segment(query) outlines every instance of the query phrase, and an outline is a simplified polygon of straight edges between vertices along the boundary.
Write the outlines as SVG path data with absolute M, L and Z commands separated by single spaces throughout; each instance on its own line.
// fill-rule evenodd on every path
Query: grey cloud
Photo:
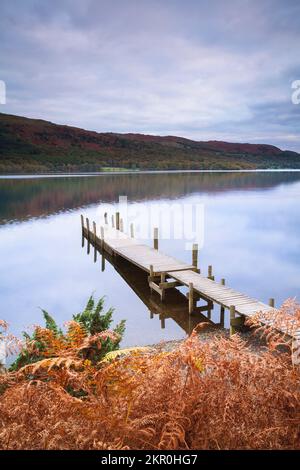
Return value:
M 175 133 L 196 139 L 217 139 L 269 143 L 300 151 L 300 106 L 291 104 L 291 81 L 300 77 L 300 58 L 297 46 L 300 42 L 300 5 L 298 1 L 258 0 L 165 1 L 147 0 L 83 1 L 20 1 L 1 0 L 0 34 L 1 53 L 0 62 L 0 78 L 7 83 L 7 103 L 0 111 L 41 118 L 100 131 L 140 132 L 166 134 Z

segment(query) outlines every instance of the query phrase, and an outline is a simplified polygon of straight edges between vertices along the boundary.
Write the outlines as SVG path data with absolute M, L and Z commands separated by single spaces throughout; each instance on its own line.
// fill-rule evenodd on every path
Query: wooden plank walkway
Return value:
M 215 281 L 212 276 L 204 277 L 197 268 L 197 253 L 193 252 L 193 263 L 190 265 L 158 251 L 158 239 L 154 240 L 154 249 L 138 240 L 125 234 L 122 230 L 113 227 L 109 227 L 107 223 L 101 227 L 101 237 L 96 233 L 96 225 L 94 221 L 92 231 L 87 218 L 85 227 L 83 216 L 81 218 L 83 235 L 97 248 L 108 251 L 112 255 L 121 257 L 149 274 L 148 279 L 150 289 L 159 293 L 163 302 L 166 290 L 179 286 L 185 286 L 189 288 L 189 313 L 207 311 L 209 319 L 214 303 L 220 304 L 221 308 L 222 323 L 224 323 L 224 310 L 229 308 L 231 325 L 238 325 L 241 319 L 252 316 L 257 313 L 265 313 L 275 311 L 274 306 L 266 304 Z M 294 320 L 290 320 L 285 327 L 279 328 L 283 332 L 289 334 Z M 200 298 L 207 302 L 206 306 L 197 307 L 197 302 Z M 263 323 L 272 324 L 272 320 Z M 239 318 L 234 318 L 236 313 Z
M 211 301 L 219 304 L 225 308 L 229 308 L 234 305 L 236 313 L 246 316 L 250 316 L 259 311 L 262 312 L 273 310 L 270 306 L 226 286 L 220 284 L 197 273 L 188 270 L 184 272 L 172 272 L 172 276 L 175 280 L 179 281 L 184 285 L 188 287 L 192 282 L 194 291 L 200 295 Z
M 193 270 L 194 266 L 179 261 L 172 257 L 164 254 L 159 251 L 139 242 L 137 239 L 131 238 L 123 232 L 107 226 L 103 227 L 105 245 L 112 250 L 112 251 L 150 274 L 150 267 L 153 266 L 153 275 L 155 276 L 165 272 L 188 270 Z M 93 240 L 93 233 L 90 232 L 90 239 Z M 99 243 L 101 244 L 101 239 L 99 239 Z

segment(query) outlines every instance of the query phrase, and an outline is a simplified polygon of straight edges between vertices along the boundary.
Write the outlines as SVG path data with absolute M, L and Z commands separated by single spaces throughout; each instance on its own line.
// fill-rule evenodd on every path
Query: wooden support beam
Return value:
M 116 212 L 116 229 L 119 230 L 120 230 L 120 213 L 118 212 Z
M 132 222 L 130 225 L 130 230 L 131 238 L 134 238 L 134 225 Z
M 108 224 L 108 216 L 106 211 L 104 214 L 104 218 L 105 224 Z
M 163 317 L 160 318 L 161 322 L 161 328 L 164 329 L 165 329 L 165 318 Z
M 194 307 L 194 294 L 193 296 L 194 291 L 193 287 L 193 283 L 189 283 L 189 314 L 192 314 Z
M 167 289 L 174 288 L 179 286 L 183 286 L 182 285 L 179 281 L 173 281 L 169 282 L 165 281 L 167 282 L 161 282 L 159 285 L 160 288 L 163 289 Z
M 105 258 L 103 253 L 102 252 L 101 263 L 101 271 L 104 272 L 105 270 Z
M 84 229 L 84 218 L 82 214 L 81 214 L 80 218 L 81 216 L 81 225 L 83 231 Z
M 155 282 L 151 281 L 150 280 L 149 285 L 152 291 L 153 290 L 154 290 L 161 295 L 162 293 L 162 289 L 160 289 L 159 284 L 158 286 Z
M 154 228 L 154 232 L 153 245 L 154 249 L 158 250 L 158 228 L 156 227 Z
M 193 244 L 192 251 L 192 265 L 196 268 L 198 268 L 198 244 Z
M 269 306 L 273 308 L 275 307 L 275 299 L 274 298 L 270 298 L 269 301 Z

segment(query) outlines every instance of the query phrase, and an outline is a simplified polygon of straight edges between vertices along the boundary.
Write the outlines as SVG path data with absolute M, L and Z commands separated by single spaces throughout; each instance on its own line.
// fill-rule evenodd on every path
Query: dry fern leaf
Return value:
M 120 356 L 127 355 L 134 353 L 144 352 L 148 352 L 152 350 L 152 348 L 148 347 L 131 347 L 133 348 L 129 348 L 112 351 L 106 354 L 102 361 L 100 362 L 109 362 L 115 359 Z
M 82 368 L 82 361 L 78 360 L 68 357 L 55 357 L 53 358 L 47 358 L 32 364 L 27 365 L 21 368 L 19 372 L 29 373 L 34 374 L 42 369 L 46 369 L 48 371 L 55 367 L 59 367 L 63 366 L 68 369 L 72 367 L 77 368 Z

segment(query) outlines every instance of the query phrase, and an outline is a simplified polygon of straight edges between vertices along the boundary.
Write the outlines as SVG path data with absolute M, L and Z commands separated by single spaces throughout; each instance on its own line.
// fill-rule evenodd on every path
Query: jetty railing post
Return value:
M 193 314 L 192 313 L 194 309 L 194 292 L 193 283 L 189 283 L 189 314 Z
M 112 227 L 113 229 L 115 225 L 114 222 L 114 216 L 113 214 L 111 218 L 112 223 Z
M 193 244 L 192 251 L 192 264 L 197 270 L 198 266 L 198 244 Z
M 208 268 L 208 278 L 211 279 L 212 275 L 212 265 L 209 265 Z
M 131 238 L 134 238 L 134 226 L 132 222 L 130 225 L 130 230 Z
M 105 224 L 108 224 L 107 212 L 104 213 L 104 218 Z
M 116 212 L 116 229 L 119 230 L 120 230 L 120 213 L 118 212 Z
M 153 245 L 154 249 L 158 250 L 158 229 L 156 226 L 154 229 L 154 234 Z
M 275 299 L 274 298 L 270 298 L 269 301 L 269 306 L 273 308 L 275 307 Z
M 235 306 L 231 305 L 230 308 L 230 336 L 234 334 L 235 332 L 234 322 L 235 318 L 235 313 L 236 309 Z

